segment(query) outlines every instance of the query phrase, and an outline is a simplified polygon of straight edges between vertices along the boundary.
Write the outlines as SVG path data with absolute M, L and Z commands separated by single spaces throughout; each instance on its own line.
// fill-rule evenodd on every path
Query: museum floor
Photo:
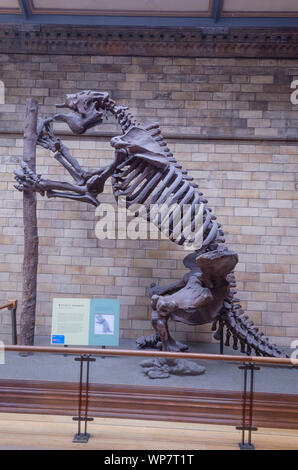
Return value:
M 64 449 L 79 450 L 132 450 L 136 449 L 143 450 L 238 450 L 239 432 L 233 426 L 222 426 L 197 423 L 188 423 L 102 418 L 96 418 L 94 422 L 90 423 L 88 431 L 92 434 L 88 444 L 73 444 L 74 424 L 70 416 L 37 415 L 6 413 L 0 413 L 0 450 L 28 450 L 55 449 L 60 450 Z M 259 428 L 258 432 L 253 434 L 253 441 L 256 450 L 298 450 L 298 430 Z M 183 440 L 180 438 L 183 433 Z
M 117 384 L 151 386 L 182 387 L 204 389 L 229 390 L 242 390 L 243 377 L 237 363 L 233 363 L 213 361 L 200 361 L 199 363 L 206 367 L 206 372 L 199 376 L 172 376 L 166 379 L 149 379 L 142 371 L 140 366 L 141 358 L 135 357 L 113 357 L 98 357 L 90 367 L 90 383 Z M 77 382 L 79 378 L 79 367 L 72 355 L 64 356 L 64 355 L 37 353 L 23 358 L 17 352 L 6 352 L 5 363 L 0 366 L 0 379 L 13 379 L 68 382 Z M 293 367 L 278 367 L 265 365 L 255 373 L 255 391 L 273 393 L 298 394 L 298 369 Z M 211 353 L 219 353 L 219 344 L 201 344 L 191 344 L 189 350 L 194 352 Z M 131 340 L 121 340 L 120 349 L 135 349 L 135 342 Z M 49 337 L 37 337 L 34 345 L 49 345 Z M 231 348 L 225 348 L 224 354 L 240 354 Z

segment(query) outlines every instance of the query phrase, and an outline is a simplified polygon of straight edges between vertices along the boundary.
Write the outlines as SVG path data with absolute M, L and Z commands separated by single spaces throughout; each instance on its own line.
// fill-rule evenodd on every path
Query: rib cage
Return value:
M 183 245 L 187 241 L 187 236 L 194 232 L 199 214 L 197 213 L 198 205 L 208 202 L 201 197 L 203 193 L 198 193 L 190 183 L 188 179 L 185 179 L 183 173 L 173 165 L 168 166 L 165 170 L 158 170 L 150 164 L 135 159 L 133 165 L 126 162 L 121 166 L 117 168 L 117 172 L 114 173 L 112 182 L 114 193 L 116 199 L 125 197 L 127 206 L 129 208 L 136 204 L 142 204 L 144 209 L 138 213 L 145 219 L 154 223 L 162 231 L 164 224 L 167 228 L 166 222 L 168 219 L 169 235 L 170 239 L 179 245 Z M 216 217 L 211 214 L 210 210 L 204 205 L 203 212 L 203 218 L 204 222 L 203 229 L 203 247 L 208 246 L 209 249 L 215 249 L 218 243 L 224 243 L 218 224 L 215 221 Z M 181 221 L 184 236 L 180 237 L 180 233 L 175 233 L 175 226 L 174 221 L 180 214 L 180 207 L 188 203 L 188 208 Z M 193 237 L 188 241 L 193 242 Z
M 167 214 L 162 206 L 167 206 L 171 212 L 175 204 L 183 205 L 187 203 L 190 207 L 190 214 L 186 213 L 181 222 L 184 236 L 177 238 L 174 229 L 173 221 L 176 215 L 175 211 L 169 218 L 169 238 L 179 245 L 184 245 L 189 234 L 194 232 L 196 225 L 196 205 L 204 203 L 203 216 L 203 246 L 207 251 L 216 249 L 219 243 L 224 243 L 223 233 L 220 229 L 220 225 L 215 222 L 216 217 L 211 214 L 211 209 L 205 206 L 208 201 L 202 197 L 203 193 L 196 191 L 197 185 L 193 180 L 174 158 L 162 136 L 158 123 L 154 123 L 144 128 L 159 144 L 169 162 L 168 168 L 163 171 L 149 164 L 133 159 L 132 163 L 128 161 L 118 167 L 113 176 L 113 189 L 116 199 L 125 196 L 128 208 L 135 204 L 143 204 L 146 211 L 139 214 L 156 225 L 161 230 Z M 127 107 L 119 106 L 109 98 L 104 105 L 104 109 L 112 113 L 120 125 L 123 133 L 133 126 L 141 127 L 130 113 L 126 112 Z M 163 209 L 159 214 L 150 212 L 150 205 L 156 205 Z M 191 244 L 195 239 L 189 239 Z
M 160 208 L 165 202 L 170 209 L 175 203 L 182 204 L 190 203 L 190 223 L 184 227 L 184 236 L 192 231 L 195 225 L 194 208 L 195 204 L 204 204 L 203 215 L 203 244 L 198 253 L 215 250 L 219 243 L 225 243 L 224 234 L 221 225 L 216 222 L 216 217 L 211 214 L 212 210 L 205 205 L 209 202 L 203 197 L 203 193 L 197 190 L 198 186 L 177 161 L 173 156 L 162 136 L 158 123 L 154 123 L 144 128 L 158 142 L 170 165 L 162 171 L 146 162 L 131 157 L 119 166 L 113 176 L 112 184 L 115 197 L 125 196 L 128 208 L 135 204 L 143 204 L 146 212 L 140 214 L 145 218 L 152 221 L 152 215 L 150 211 L 150 205 L 157 204 Z M 251 355 L 253 349 L 257 355 L 280 357 L 285 356 L 275 344 L 271 344 L 263 333 L 259 333 L 257 328 L 244 312 L 239 300 L 235 295 L 236 280 L 233 272 L 228 276 L 229 284 L 228 294 L 224 301 L 223 307 L 219 316 L 212 325 L 212 330 L 216 332 L 214 336 L 218 340 L 226 326 L 226 345 L 230 346 L 230 340 L 233 339 L 233 349 L 237 350 L 240 342 L 241 351 Z M 109 98 L 102 105 L 103 109 L 112 113 L 124 133 L 132 126 L 140 126 L 130 113 L 126 112 L 126 107 L 116 105 L 115 101 Z M 185 236 L 179 239 L 175 238 L 174 224 L 170 225 L 169 239 L 182 246 L 185 241 Z M 159 229 L 162 229 L 163 214 L 159 214 L 156 223 Z

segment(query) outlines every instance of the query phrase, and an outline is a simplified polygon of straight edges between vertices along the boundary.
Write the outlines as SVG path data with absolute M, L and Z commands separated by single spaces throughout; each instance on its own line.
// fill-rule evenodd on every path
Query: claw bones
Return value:
M 39 174 L 35 174 L 29 167 L 26 163 L 22 161 L 21 164 L 21 169 L 17 169 L 14 171 L 16 182 L 17 180 L 18 184 L 13 186 L 18 190 L 24 192 L 30 192 L 33 190 L 39 192 L 43 196 L 45 195 L 45 191 L 42 187 L 42 176 Z

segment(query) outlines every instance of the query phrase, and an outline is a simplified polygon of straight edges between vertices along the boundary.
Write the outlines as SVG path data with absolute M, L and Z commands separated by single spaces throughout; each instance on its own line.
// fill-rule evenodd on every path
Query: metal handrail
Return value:
M 191 359 L 204 360 L 212 360 L 238 362 L 252 364 L 269 364 L 293 366 L 295 365 L 293 359 L 287 358 L 264 357 L 256 356 L 225 355 L 187 352 L 189 353 L 162 351 L 155 351 L 116 349 L 90 348 L 47 346 L 36 346 L 14 345 L 4 345 L 4 351 L 11 351 L 33 353 L 31 352 L 42 353 L 50 353 L 68 355 L 79 354 L 77 355 L 116 356 L 145 357 L 159 357 Z
M 6 304 L 0 306 L 0 310 L 6 308 L 10 309 L 12 308 L 16 308 L 17 306 L 17 300 L 8 300 Z

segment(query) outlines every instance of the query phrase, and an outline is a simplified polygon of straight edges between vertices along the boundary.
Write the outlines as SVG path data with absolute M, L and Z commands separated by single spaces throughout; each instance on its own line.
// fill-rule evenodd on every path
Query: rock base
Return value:
M 167 378 L 173 375 L 178 375 L 182 376 L 189 375 L 200 375 L 206 372 L 206 368 L 192 361 L 183 359 L 162 358 L 160 359 L 147 359 L 142 361 L 140 365 L 143 369 L 144 374 L 148 376 L 151 379 L 156 379 Z

